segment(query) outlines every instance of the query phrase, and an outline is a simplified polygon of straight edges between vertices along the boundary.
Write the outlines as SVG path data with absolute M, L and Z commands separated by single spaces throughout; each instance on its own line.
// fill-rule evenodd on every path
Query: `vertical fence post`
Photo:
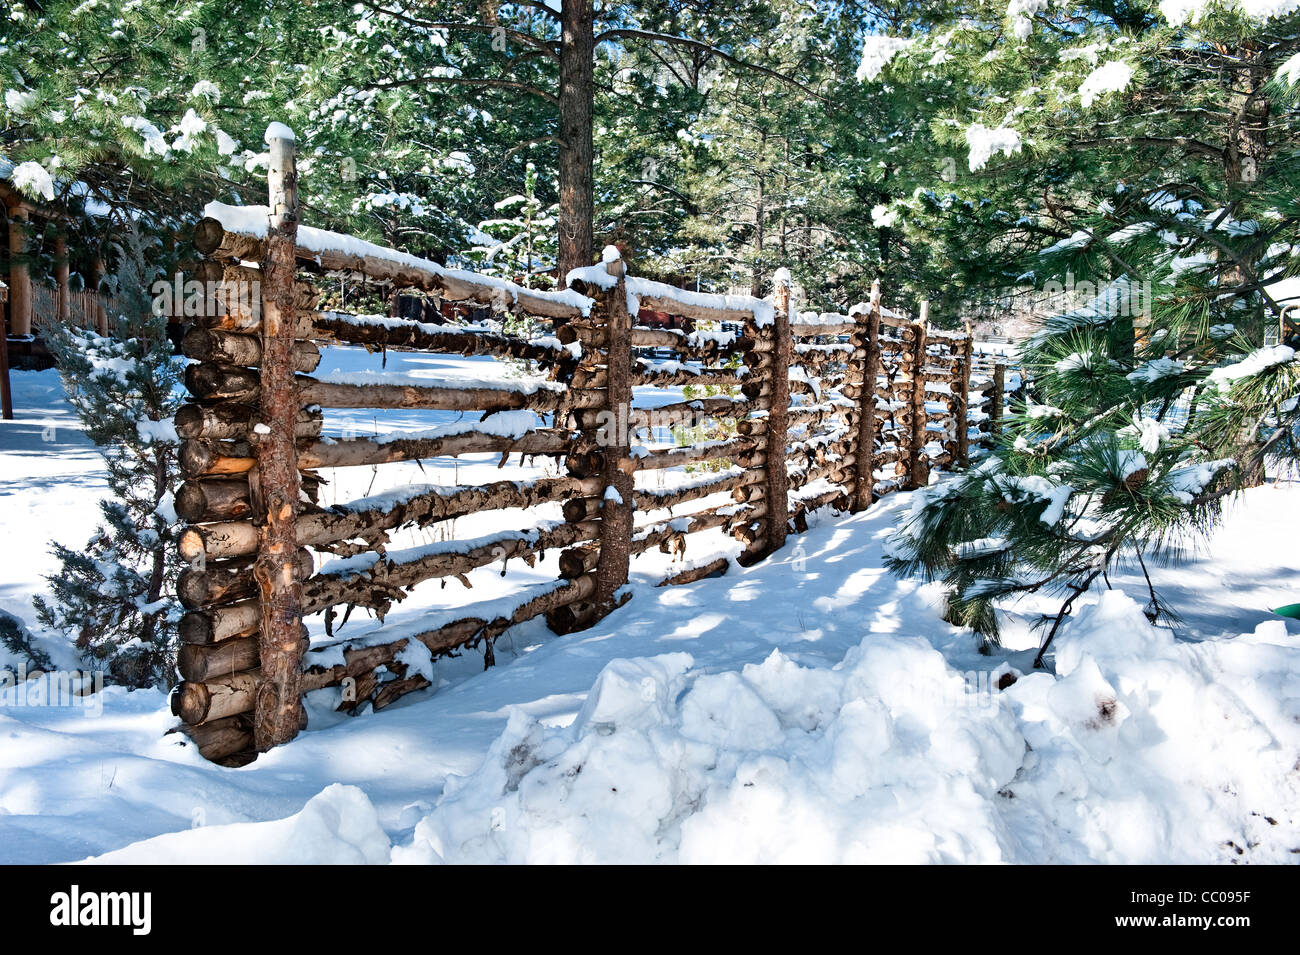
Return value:
M 928 470 L 925 465 L 924 455 L 927 433 L 926 398 L 926 386 L 928 302 L 922 302 L 919 320 L 911 325 L 914 337 L 915 354 L 912 371 L 912 383 L 911 402 L 912 423 L 909 456 L 909 487 L 914 488 L 924 486 L 928 479 Z
M 292 739 L 302 726 L 301 663 L 306 644 L 301 609 L 296 522 L 300 485 L 295 437 L 299 406 L 296 394 L 293 353 L 296 319 L 294 295 L 295 251 L 298 222 L 297 178 L 294 135 L 287 127 L 275 122 L 267 130 L 265 140 L 271 153 L 268 176 L 270 217 L 261 277 L 261 313 L 260 426 L 254 429 L 258 489 L 264 517 L 254 569 L 260 600 L 260 650 L 261 678 L 255 698 L 254 742 L 260 752 Z
M 872 502 L 874 491 L 875 456 L 874 451 L 877 428 L 876 405 L 877 401 L 876 386 L 880 365 L 880 351 L 879 340 L 881 291 L 878 280 L 873 282 L 869 310 L 858 317 L 859 327 L 853 334 L 854 355 L 861 349 L 866 354 L 859 359 L 861 374 L 857 429 L 854 444 L 854 485 L 850 511 L 857 512 L 867 509 Z
M 773 299 L 774 314 L 772 332 L 774 343 L 769 371 L 771 384 L 767 421 L 765 467 L 765 501 L 766 511 L 763 556 L 781 548 L 785 544 L 789 511 L 786 462 L 790 399 L 789 371 L 792 336 L 790 324 L 791 278 L 788 269 L 782 268 L 775 273 Z
M 1006 367 L 1004 363 L 999 361 L 994 365 L 993 382 L 993 392 L 991 396 L 990 414 L 992 419 L 990 431 L 995 437 L 1001 434 L 1005 385 L 1005 375 Z
M 628 581 L 635 504 L 633 471 L 630 456 L 630 437 L 632 394 L 631 371 L 632 362 L 631 317 L 627 305 L 624 264 L 620 257 L 604 263 L 606 271 L 617 278 L 617 283 L 603 294 L 606 340 L 607 423 L 603 431 L 604 439 L 602 475 L 605 491 L 600 507 L 600 534 L 594 601 L 598 616 L 606 615 L 618 605 L 620 591 Z
M 955 404 L 954 415 L 956 419 L 957 456 L 959 465 L 966 468 L 969 464 L 969 402 L 973 341 L 971 324 L 968 320 L 965 324 L 965 339 L 962 343 L 959 372 L 954 378 L 954 383 L 959 389 Z

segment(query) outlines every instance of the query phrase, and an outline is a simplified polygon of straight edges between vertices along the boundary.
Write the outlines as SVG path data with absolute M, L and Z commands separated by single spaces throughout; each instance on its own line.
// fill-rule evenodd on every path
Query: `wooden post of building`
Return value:
M 630 456 L 630 432 L 632 397 L 632 372 L 631 317 L 627 308 L 624 261 L 611 255 L 611 246 L 606 252 L 605 270 L 618 281 L 601 295 L 605 320 L 607 409 L 606 426 L 602 431 L 604 441 L 602 474 L 605 491 L 600 507 L 599 555 L 596 570 L 595 608 L 598 616 L 604 616 L 619 604 L 619 593 L 628 580 L 635 508 L 633 466 Z
M 876 385 L 880 364 L 880 351 L 879 340 L 881 292 L 878 279 L 872 285 L 869 310 L 858 318 L 861 327 L 854 335 L 854 348 L 864 348 L 867 354 L 861 363 L 862 374 L 855 447 L 854 482 L 851 510 L 857 512 L 867 509 L 874 499 L 875 445 L 877 427 L 876 414 Z
M 7 317 L 0 316 L 0 412 L 5 420 L 13 420 L 13 408 L 7 345 Z M 0 305 L 7 305 L 9 289 L 6 284 L 0 283 Z
M 928 469 L 925 465 L 924 450 L 927 440 L 926 391 L 925 377 L 928 358 L 927 353 L 927 330 L 929 303 L 922 301 L 919 320 L 911 325 L 914 336 L 915 357 L 912 372 L 911 410 L 912 414 L 911 445 L 909 451 L 909 488 L 923 487 L 928 481 Z
M 959 373 L 955 377 L 954 384 L 958 389 L 955 402 L 954 415 L 956 419 L 957 458 L 961 467 L 967 467 L 969 463 L 969 402 L 971 371 L 971 364 L 973 356 L 973 330 L 968 320 L 965 324 L 965 336 L 961 349 L 961 357 Z
M 110 332 L 107 312 L 103 305 L 103 301 L 100 291 L 100 285 L 105 273 L 105 265 L 102 255 L 97 253 L 92 268 L 89 289 L 93 295 L 94 309 L 94 315 L 97 333 L 102 336 L 107 336 Z
M 10 291 L 9 298 L 10 334 L 17 338 L 31 335 L 32 305 L 31 279 L 27 259 L 27 225 L 28 211 L 26 206 L 19 202 L 9 208 Z
M 57 296 L 56 311 L 57 321 L 62 325 L 67 325 L 71 319 L 71 305 L 69 279 L 69 263 L 66 237 L 61 228 L 54 238 L 55 266 L 55 275 L 57 286 Z
M 254 742 L 260 752 L 292 739 L 302 726 L 301 661 L 307 645 L 302 621 L 296 518 L 300 487 L 295 437 L 299 409 L 294 380 L 294 334 L 296 323 L 294 288 L 298 204 L 294 133 L 286 127 L 275 122 L 267 130 L 265 139 L 271 156 L 268 175 L 270 219 L 262 268 L 262 311 L 259 427 L 255 429 L 258 493 L 264 518 L 254 570 L 260 601 L 259 653 L 262 678 L 256 692 L 254 712 Z
M 1004 363 L 1000 361 L 994 365 L 993 380 L 993 389 L 991 397 L 990 409 L 991 423 L 990 432 L 995 436 L 1000 435 L 1002 430 L 1001 420 L 1003 415 L 1003 409 L 1005 386 L 1005 375 L 1006 367 Z
M 789 510 L 786 459 L 790 400 L 789 373 L 790 357 L 793 344 L 790 324 L 791 278 L 789 271 L 782 267 L 774 276 L 773 310 L 774 314 L 772 330 L 774 343 L 769 371 L 771 390 L 767 421 L 767 448 L 765 466 L 766 533 L 764 553 L 771 553 L 783 546 L 786 539 Z

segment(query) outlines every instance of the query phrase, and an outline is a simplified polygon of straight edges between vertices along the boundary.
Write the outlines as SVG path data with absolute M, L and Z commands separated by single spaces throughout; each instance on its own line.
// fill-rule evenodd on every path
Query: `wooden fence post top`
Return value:
M 609 275 L 622 277 L 625 273 L 625 264 L 617 247 L 612 245 L 607 245 L 602 253 L 602 263 L 606 271 Z

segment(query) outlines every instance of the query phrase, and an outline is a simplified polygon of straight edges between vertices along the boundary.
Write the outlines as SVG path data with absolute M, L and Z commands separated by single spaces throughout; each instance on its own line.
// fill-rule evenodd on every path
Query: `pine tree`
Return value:
M 1225 494 L 1262 481 L 1269 455 L 1294 452 L 1297 367 L 1286 346 L 1262 348 L 1265 330 L 1281 317 L 1275 283 L 1296 272 L 1300 210 L 1300 121 L 1289 105 L 1295 93 L 1276 77 L 1287 73 L 1300 16 L 1279 6 L 1277 17 L 1251 16 L 1231 1 L 1160 7 L 1097 3 L 1068 8 L 1047 3 L 977 4 L 946 21 L 917 28 L 899 44 L 876 39 L 875 75 L 923 85 L 934 102 L 927 115 L 931 145 L 968 153 L 953 181 L 920 178 L 913 197 L 894 204 L 906 228 L 953 266 L 944 286 L 956 301 L 1006 297 L 1016 286 L 1035 292 L 1070 289 L 1079 306 L 1054 315 L 1021 350 L 1031 381 L 1031 395 L 1005 427 L 1003 446 L 966 475 L 923 491 L 893 543 L 892 569 L 944 581 L 950 620 L 976 629 L 991 646 L 998 637 L 997 602 L 1029 592 L 1057 593 L 1059 610 L 1043 618 L 1045 651 L 1080 595 L 1128 561 L 1146 576 L 1152 620 L 1174 615 L 1151 586 L 1148 563 L 1175 555 L 1179 543 L 1214 526 Z
M 111 681 L 138 688 L 173 681 L 176 623 L 181 613 L 173 595 L 177 564 L 175 540 L 176 517 L 172 508 L 178 442 L 170 421 L 178 405 L 180 362 L 174 357 L 166 333 L 166 317 L 153 311 L 148 288 L 155 274 L 146 263 L 145 239 L 132 225 L 118 249 L 119 267 L 114 277 L 118 310 L 110 336 L 63 325 L 45 330 L 69 399 L 89 438 L 100 448 L 106 465 L 109 496 L 100 504 L 104 521 L 83 549 L 74 549 L 54 541 L 52 549 L 62 568 L 47 578 L 52 594 L 34 600 L 38 619 L 44 627 L 70 635 L 88 663 L 105 669 Z
M 476 241 L 468 256 L 480 272 L 517 282 L 526 288 L 554 288 L 557 251 L 555 230 L 558 207 L 554 204 L 545 207 L 538 194 L 539 176 L 535 164 L 529 161 L 525 168 L 523 193 L 512 195 L 495 203 L 494 210 L 499 216 L 477 223 Z

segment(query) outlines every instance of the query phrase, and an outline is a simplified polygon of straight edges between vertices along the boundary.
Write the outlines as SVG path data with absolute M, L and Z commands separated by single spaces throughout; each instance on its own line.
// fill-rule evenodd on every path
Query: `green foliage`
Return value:
M 119 309 L 110 337 L 63 325 L 46 332 L 70 401 L 87 434 L 104 456 L 110 495 L 100 504 L 104 521 L 83 549 L 51 544 L 62 569 L 47 578 L 52 593 L 33 602 L 43 626 L 70 636 L 89 664 L 106 669 L 112 680 L 135 688 L 172 682 L 176 624 L 181 612 L 172 595 L 178 570 L 174 535 L 176 520 L 171 504 L 176 475 L 177 440 L 170 421 L 176 409 L 181 365 L 172 355 L 164 316 L 153 313 L 147 285 L 156 273 L 146 265 L 145 239 L 132 228 L 120 248 L 115 292 Z

